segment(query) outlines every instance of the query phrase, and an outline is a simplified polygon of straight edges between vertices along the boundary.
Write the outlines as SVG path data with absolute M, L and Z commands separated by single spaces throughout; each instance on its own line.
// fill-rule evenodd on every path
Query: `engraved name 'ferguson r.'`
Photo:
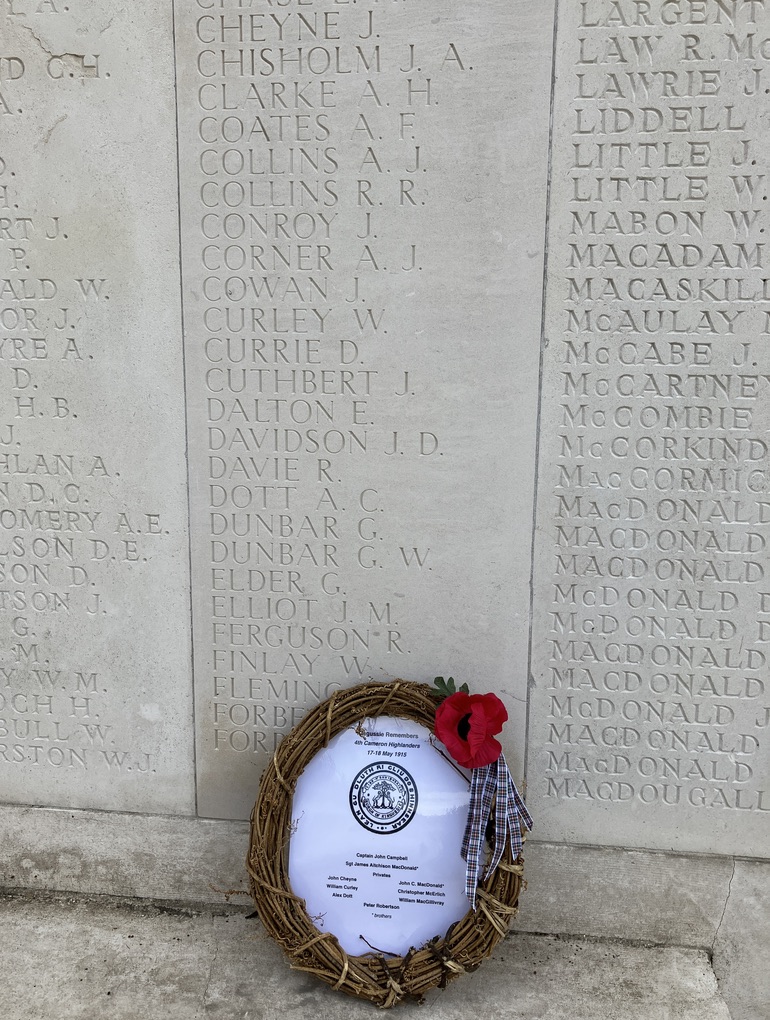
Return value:
M 411 362 L 412 352 L 438 369 L 445 352 L 426 344 L 413 322 L 415 293 L 443 252 L 431 234 L 430 205 L 438 195 L 432 180 L 452 142 L 434 130 L 433 121 L 462 91 L 473 67 L 465 48 L 438 25 L 431 48 L 402 38 L 402 13 L 371 5 L 284 3 L 257 11 L 230 0 L 204 0 L 181 11 L 176 32 L 189 53 L 182 86 L 183 244 L 191 447 L 194 533 L 207 538 L 194 546 L 195 617 L 199 736 L 206 749 L 244 769 L 247 754 L 270 755 L 287 729 L 341 677 L 352 682 L 374 669 L 400 674 L 420 629 L 408 612 L 413 593 L 432 574 L 437 557 L 425 540 L 419 506 L 404 517 L 378 478 L 397 480 L 419 463 L 429 477 L 453 451 L 433 418 L 431 400 L 416 403 L 423 384 Z M 278 674 L 321 682 L 284 690 L 270 683 Z M 397 602 L 388 577 L 399 575 Z

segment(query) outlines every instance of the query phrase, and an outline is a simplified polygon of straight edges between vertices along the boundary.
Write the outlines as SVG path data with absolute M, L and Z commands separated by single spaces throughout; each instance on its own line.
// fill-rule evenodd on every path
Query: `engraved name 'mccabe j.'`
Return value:
M 410 823 L 416 812 L 418 797 L 416 785 L 411 775 L 400 766 L 384 760 L 367 766 L 357 774 L 351 786 L 349 797 L 351 811 L 358 822 L 369 831 L 384 834 L 398 832 Z

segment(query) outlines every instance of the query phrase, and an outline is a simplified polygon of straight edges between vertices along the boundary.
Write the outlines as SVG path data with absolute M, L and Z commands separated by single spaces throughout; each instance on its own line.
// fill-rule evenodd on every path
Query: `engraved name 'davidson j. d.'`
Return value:
M 401 717 L 378 717 L 341 732 L 314 757 L 297 782 L 292 808 L 292 834 L 289 847 L 289 877 L 292 890 L 306 901 L 307 910 L 319 930 L 333 933 L 347 953 L 357 955 L 369 952 L 373 946 L 396 957 L 444 932 L 467 913 L 469 903 L 465 894 L 465 865 L 460 852 L 469 803 L 469 783 L 465 773 L 450 761 L 442 745 L 423 726 Z

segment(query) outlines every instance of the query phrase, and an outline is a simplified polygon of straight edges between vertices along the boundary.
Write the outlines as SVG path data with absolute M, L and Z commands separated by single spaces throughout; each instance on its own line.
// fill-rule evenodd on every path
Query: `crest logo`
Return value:
M 351 810 L 359 824 L 371 832 L 387 834 L 400 831 L 411 821 L 416 812 L 418 798 L 416 785 L 412 777 L 404 768 L 391 762 L 382 761 L 373 763 L 360 771 L 351 784 L 349 799 Z

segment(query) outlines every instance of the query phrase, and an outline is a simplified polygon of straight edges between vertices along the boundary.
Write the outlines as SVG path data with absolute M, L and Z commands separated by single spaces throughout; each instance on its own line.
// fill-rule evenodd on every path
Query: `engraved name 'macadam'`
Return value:
M 556 150 L 556 203 L 563 210 L 553 222 L 548 387 L 559 408 L 549 470 L 551 604 L 545 611 L 543 796 L 586 804 L 616 802 L 665 811 L 762 813 L 770 809 L 770 793 L 763 781 L 764 736 L 770 723 L 767 665 L 770 660 L 770 452 L 763 412 L 770 390 L 770 259 L 766 241 L 769 170 L 761 143 L 769 83 L 770 34 L 765 0 L 585 0 L 570 9 L 564 37 L 573 66 L 563 69 L 556 103 L 572 138 Z

